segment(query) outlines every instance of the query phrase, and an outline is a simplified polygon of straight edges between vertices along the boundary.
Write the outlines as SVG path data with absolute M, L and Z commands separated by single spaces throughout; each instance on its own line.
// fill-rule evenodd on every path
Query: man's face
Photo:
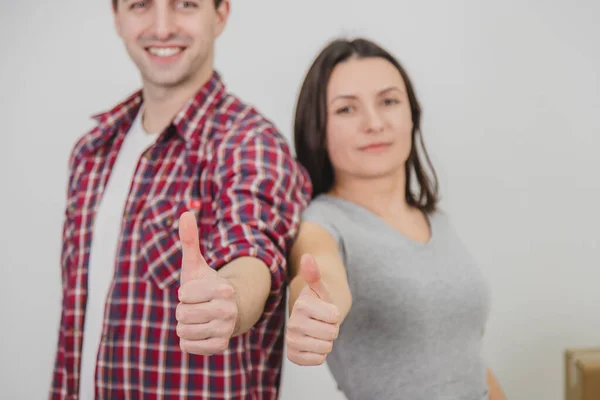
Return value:
M 130 56 L 139 69 L 145 83 L 158 87 L 168 88 L 182 85 L 205 77 L 213 67 L 214 43 L 224 28 L 229 12 L 229 0 L 224 0 L 216 10 L 213 0 L 192 0 L 188 1 L 170 0 L 119 0 L 114 15 L 117 32 L 122 39 Z

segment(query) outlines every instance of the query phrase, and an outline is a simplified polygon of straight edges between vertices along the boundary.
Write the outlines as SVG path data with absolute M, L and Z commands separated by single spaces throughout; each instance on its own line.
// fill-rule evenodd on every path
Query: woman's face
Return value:
M 339 64 L 334 68 L 327 87 L 327 119 L 326 146 L 337 179 L 366 178 L 374 179 L 404 172 L 405 164 L 411 149 L 411 136 L 413 125 L 410 106 L 404 81 L 398 70 L 389 62 L 382 58 L 353 58 Z

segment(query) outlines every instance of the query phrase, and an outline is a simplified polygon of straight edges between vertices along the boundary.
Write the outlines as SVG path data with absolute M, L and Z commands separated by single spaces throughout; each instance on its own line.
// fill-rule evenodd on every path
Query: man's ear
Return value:
M 223 31 L 225 27 L 230 13 L 230 9 L 231 5 L 229 0 L 222 0 L 220 4 L 216 9 L 217 18 L 217 22 L 215 26 L 215 37 L 220 36 Z

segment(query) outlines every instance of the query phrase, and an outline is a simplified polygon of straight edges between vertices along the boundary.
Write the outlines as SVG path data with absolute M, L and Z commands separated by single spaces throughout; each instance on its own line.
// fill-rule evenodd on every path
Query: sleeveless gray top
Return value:
M 489 311 L 489 294 L 488 287 L 478 267 L 459 238 L 446 215 L 439 211 L 428 217 L 432 235 L 426 244 L 411 240 L 395 230 L 372 212 L 356 204 L 328 195 L 321 195 L 313 200 L 303 215 L 303 220 L 315 223 L 327 230 L 338 242 L 341 255 L 345 265 L 353 298 L 353 306 L 343 324 L 327 363 L 339 387 L 349 400 L 438 400 L 480 400 L 487 398 L 486 369 L 481 353 L 483 332 Z

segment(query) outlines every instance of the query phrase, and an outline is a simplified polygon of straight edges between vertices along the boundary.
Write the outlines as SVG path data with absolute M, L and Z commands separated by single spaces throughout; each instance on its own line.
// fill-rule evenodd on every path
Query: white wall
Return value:
M 365 34 L 383 43 L 403 61 L 414 79 L 424 107 L 424 133 L 442 182 L 443 205 L 452 215 L 462 235 L 490 279 L 494 297 L 493 312 L 487 332 L 485 354 L 510 399 L 560 400 L 563 395 L 562 351 L 567 346 L 600 345 L 600 210 L 600 157 L 600 45 L 600 3 L 595 0 L 524 2 L 520 0 L 468 1 L 311 0 L 299 1 L 262 0 L 234 1 L 230 23 L 218 46 L 218 67 L 232 91 L 256 105 L 290 135 L 295 96 L 306 68 L 322 44 L 336 34 Z M 67 157 L 73 141 L 92 125 L 88 116 L 113 104 L 138 86 L 138 76 L 112 29 L 109 0 L 91 1 L 0 2 L 0 40 L 3 48 L 0 66 L 0 118 L 2 122 L 0 235 L 1 245 L 0 315 L 2 340 L 0 344 L 0 397 L 10 399 L 42 399 L 47 394 L 52 366 L 59 313 L 59 246 Z M 326 367 L 302 369 L 286 363 L 282 399 L 341 399 Z

